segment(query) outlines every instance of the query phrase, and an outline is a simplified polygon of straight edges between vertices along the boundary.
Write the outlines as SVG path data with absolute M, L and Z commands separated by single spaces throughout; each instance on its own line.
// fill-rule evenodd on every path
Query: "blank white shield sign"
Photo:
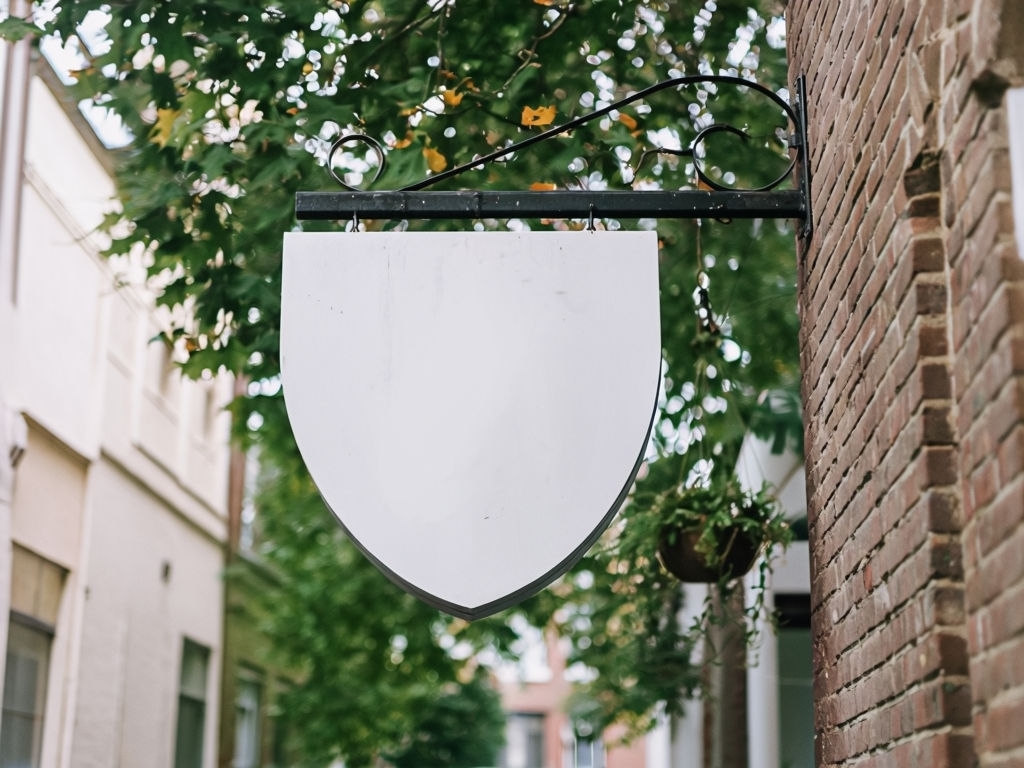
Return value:
M 395 582 L 435 606 L 462 618 L 479 618 L 521 601 L 545 586 L 575 563 L 597 539 L 624 500 L 643 458 L 657 400 L 661 364 L 656 233 L 650 232 L 538 233 L 289 233 L 285 237 L 282 313 L 282 376 L 288 413 L 302 456 L 321 494 L 355 543 Z

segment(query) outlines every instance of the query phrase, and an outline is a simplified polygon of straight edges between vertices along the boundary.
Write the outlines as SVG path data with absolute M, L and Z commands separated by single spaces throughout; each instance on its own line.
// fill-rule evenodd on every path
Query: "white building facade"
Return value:
M 231 396 L 230 380 L 184 381 L 178 376 L 166 345 L 149 341 L 163 329 L 151 298 L 128 266 L 111 265 L 99 255 L 104 241 L 95 231 L 113 196 L 108 153 L 62 98 L 59 83 L 24 44 L 1 46 L 0 146 L 0 643 L 7 651 L 0 659 L 3 708 L 0 724 L 0 766 L 157 766 L 215 766 L 222 646 L 224 548 L 227 534 L 228 416 L 223 408 Z

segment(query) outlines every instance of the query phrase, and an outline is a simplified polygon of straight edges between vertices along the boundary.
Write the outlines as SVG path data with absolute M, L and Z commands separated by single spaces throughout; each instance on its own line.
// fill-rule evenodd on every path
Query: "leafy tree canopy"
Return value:
M 467 683 L 445 689 L 422 710 L 411 736 L 398 753 L 388 756 L 388 760 L 397 768 L 466 768 L 496 764 L 502 739 L 495 739 L 494 734 L 503 732 L 505 720 L 500 698 L 485 674 L 479 672 Z
M 281 233 L 297 226 L 291 211 L 296 191 L 335 188 L 324 167 L 330 144 L 351 131 L 377 138 L 387 147 L 388 167 L 375 187 L 398 189 L 669 77 L 725 72 L 785 87 L 784 28 L 773 0 L 541 0 L 492 3 L 445 0 L 279 0 L 265 5 L 239 0 L 179 3 L 162 0 L 76 0 L 39 13 L 38 21 L 85 57 L 72 92 L 119 114 L 136 139 L 120 156 L 117 177 L 120 210 L 109 218 L 110 256 L 141 258 L 172 320 L 165 336 L 191 376 L 224 369 L 250 380 L 250 396 L 235 406 L 243 439 L 258 446 L 268 475 L 261 510 L 269 560 L 282 576 L 280 592 L 271 597 L 271 633 L 290 662 L 306 670 L 309 682 L 287 703 L 311 759 L 341 755 L 355 768 L 384 752 L 398 755 L 417 726 L 414 715 L 457 680 L 467 645 L 506 648 L 514 633 L 498 619 L 468 626 L 441 616 L 391 586 L 349 546 L 316 495 L 290 435 L 278 385 Z M 790 399 L 765 393 L 795 391 L 797 369 L 793 234 L 777 222 L 660 222 L 663 338 L 666 378 L 650 467 L 641 489 L 656 491 L 699 471 L 730 472 L 743 435 L 751 426 L 782 441 L 798 432 Z M 701 87 L 662 93 L 555 140 L 444 184 L 473 188 L 686 188 L 695 185 L 694 158 L 680 155 L 700 129 L 719 119 L 743 128 L 751 139 L 720 133 L 696 152 L 708 174 L 726 184 L 757 188 L 785 171 L 785 119 L 767 100 L 733 89 Z M 575 657 L 602 672 L 581 709 L 598 725 L 621 718 L 642 727 L 657 701 L 673 711 L 681 693 L 695 686 L 688 638 L 674 626 L 679 590 L 647 554 L 601 545 L 570 578 L 524 607 L 537 622 L 555 621 L 574 642 Z M 370 184 L 377 158 L 355 143 L 337 153 L 337 172 L 354 184 Z M 483 228 L 583 226 L 575 222 L 487 222 Z M 25 24 L 8 19 L 0 31 L 12 37 L 25 33 Z M 601 222 L 601 226 L 654 226 L 653 222 Z

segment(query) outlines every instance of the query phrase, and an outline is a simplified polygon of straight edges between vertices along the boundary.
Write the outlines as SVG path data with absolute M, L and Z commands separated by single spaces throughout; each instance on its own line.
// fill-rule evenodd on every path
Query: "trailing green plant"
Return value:
M 707 572 L 727 580 L 743 575 L 745 570 L 730 569 L 731 557 L 738 556 L 751 564 L 754 557 L 777 545 L 786 546 L 793 536 L 783 512 L 766 485 L 756 493 L 743 489 L 737 480 L 728 478 L 721 481 L 666 490 L 658 495 L 648 515 L 658 529 L 659 550 L 667 550 L 682 544 L 687 537 L 692 537 L 693 549 Z
M 711 587 L 701 612 L 691 623 L 691 630 L 707 638 L 707 628 L 731 622 L 742 624 L 747 643 L 755 643 L 761 622 L 773 620 L 765 611 L 765 599 L 773 556 L 792 541 L 793 533 L 782 509 L 766 484 L 757 493 L 743 489 L 735 478 L 731 477 L 661 493 L 648 513 L 634 517 L 632 535 L 643 535 L 641 520 L 648 518 L 658 527 L 658 552 L 664 566 L 681 580 L 707 582 Z M 734 615 L 732 595 L 743 584 L 740 580 L 756 562 L 758 567 L 740 615 Z
M 765 611 L 765 599 L 774 557 L 792 541 L 793 533 L 783 510 L 767 485 L 756 491 L 744 490 L 734 475 L 718 472 L 696 484 L 676 486 L 656 493 L 637 493 L 622 516 L 622 521 L 611 549 L 615 556 L 629 562 L 632 567 L 660 567 L 679 581 L 709 584 L 708 597 L 686 626 L 687 646 L 696 649 L 709 640 L 711 627 L 732 623 L 742 623 L 747 643 L 756 643 L 761 624 L 771 624 L 773 617 Z M 741 614 L 735 615 L 731 598 L 735 592 L 746 588 L 743 578 L 755 566 Z M 706 647 L 702 651 L 703 661 L 714 660 Z

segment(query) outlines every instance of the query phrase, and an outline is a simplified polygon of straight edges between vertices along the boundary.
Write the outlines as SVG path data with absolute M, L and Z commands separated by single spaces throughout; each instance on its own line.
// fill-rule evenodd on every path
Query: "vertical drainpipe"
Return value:
M 235 728 L 234 705 L 237 694 L 235 674 L 239 661 L 239 657 L 233 622 L 234 605 L 238 598 L 231 576 L 222 580 L 223 597 L 222 640 L 220 695 L 221 702 L 218 717 L 218 751 L 217 764 L 219 768 L 226 768 L 233 764 L 235 745 L 234 740 Z M 233 424 L 229 450 L 228 487 L 227 502 L 228 524 L 227 539 L 224 546 L 224 566 L 229 568 L 238 561 L 240 547 L 241 517 L 245 500 L 246 468 L 246 452 L 233 437 L 237 425 Z M 233 401 L 237 401 L 247 395 L 248 378 L 239 371 L 233 380 Z M 266 723 L 261 720 L 260 728 Z
M 246 470 L 247 459 L 245 450 L 239 445 L 232 434 L 230 442 L 229 455 L 227 510 L 228 514 L 227 554 L 229 562 L 239 550 L 240 540 L 242 510 L 245 502 Z M 248 378 L 240 372 L 234 375 L 232 398 L 235 403 L 246 397 L 248 390 Z M 233 424 L 232 429 L 233 434 L 238 425 Z
M 9 280 L 8 301 L 16 303 L 18 278 L 17 269 L 20 234 L 23 170 L 31 69 L 31 39 L 27 37 L 15 43 L 6 43 L 7 47 L 3 86 L 0 128 L 0 286 Z M 10 16 L 29 17 L 31 4 L 25 0 L 9 0 Z

